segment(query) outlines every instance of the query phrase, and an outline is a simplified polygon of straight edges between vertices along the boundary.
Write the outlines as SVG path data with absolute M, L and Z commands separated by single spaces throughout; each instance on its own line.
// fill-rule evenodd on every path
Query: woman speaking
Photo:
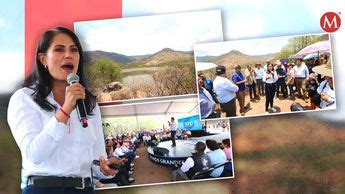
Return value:
M 8 122 L 16 142 L 20 149 L 22 157 L 22 179 L 21 186 L 24 194 L 59 193 L 94 193 L 92 179 L 92 160 L 100 160 L 100 170 L 105 176 L 113 175 L 117 172 L 109 167 L 110 162 L 105 160 L 106 156 L 100 111 L 95 98 L 88 90 L 83 69 L 83 51 L 80 43 L 76 35 L 68 29 L 63 27 L 57 27 L 44 33 L 39 42 L 36 54 L 36 64 L 31 74 L 24 82 L 24 87 L 15 92 L 10 100 L 8 110 Z M 78 113 L 75 108 L 77 100 L 84 100 L 89 126 L 83 127 L 78 118 Z M 66 80 L 70 73 L 74 73 L 79 76 L 80 82 L 69 85 Z
M 266 99 L 265 108 L 266 114 L 270 113 L 268 111 L 269 104 L 271 109 L 274 112 L 276 112 L 275 108 L 273 107 L 273 103 L 276 90 L 276 82 L 278 79 L 278 77 L 276 71 L 275 72 L 272 64 L 270 64 L 267 66 L 267 70 L 264 74 L 263 80 L 265 83 L 265 91 Z

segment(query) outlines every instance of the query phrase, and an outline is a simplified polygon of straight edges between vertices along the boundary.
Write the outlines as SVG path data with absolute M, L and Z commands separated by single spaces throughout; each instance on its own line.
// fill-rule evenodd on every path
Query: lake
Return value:
M 137 89 L 140 85 L 141 84 L 145 83 L 154 84 L 154 79 L 153 81 L 152 73 L 157 71 L 161 71 L 167 68 L 165 67 L 145 67 L 141 68 L 137 68 L 123 69 L 122 72 L 122 76 L 123 76 L 122 80 L 122 84 L 131 88 Z

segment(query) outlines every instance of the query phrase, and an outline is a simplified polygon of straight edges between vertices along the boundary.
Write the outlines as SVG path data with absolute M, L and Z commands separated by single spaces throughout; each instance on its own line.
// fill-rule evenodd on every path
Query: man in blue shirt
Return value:
M 213 83 L 215 92 L 217 96 L 217 100 L 218 100 L 222 109 L 226 114 L 226 117 L 229 117 L 236 116 L 236 103 L 235 101 L 236 97 L 236 93 L 238 90 L 238 86 L 237 86 L 227 79 L 226 74 L 226 69 L 224 66 L 220 65 L 216 67 L 216 73 L 217 77 L 215 79 Z
M 282 67 L 282 65 L 280 61 L 277 63 L 277 67 L 276 71 L 278 76 L 277 85 L 276 98 L 280 97 L 279 96 L 280 90 L 282 93 L 284 98 L 288 97 L 287 96 L 287 88 L 285 82 L 285 80 L 287 76 L 286 77 L 286 72 Z
M 235 72 L 232 76 L 232 82 L 237 85 L 239 89 L 236 94 L 237 98 L 239 102 L 240 108 L 240 113 L 243 117 L 245 114 L 244 110 L 245 98 L 245 92 L 244 94 L 245 88 L 245 84 L 246 80 L 245 77 L 241 71 L 241 67 L 240 65 L 236 65 L 235 68 Z

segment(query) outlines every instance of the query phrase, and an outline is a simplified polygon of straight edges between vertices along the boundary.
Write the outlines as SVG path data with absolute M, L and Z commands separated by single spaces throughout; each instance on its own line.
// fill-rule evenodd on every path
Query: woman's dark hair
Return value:
M 219 149 L 219 143 L 218 145 L 217 141 L 209 139 L 207 139 L 206 142 L 207 147 L 212 151 Z
M 78 38 L 72 31 L 64 27 L 57 27 L 55 28 L 44 32 L 38 44 L 35 59 L 36 64 L 33 69 L 31 74 L 25 79 L 23 86 L 33 89 L 35 91 L 32 95 L 35 102 L 43 109 L 49 111 L 54 111 L 57 107 L 48 102 L 46 98 L 50 93 L 52 89 L 52 77 L 49 72 L 44 66 L 39 59 L 39 54 L 45 54 L 51 45 L 53 40 L 56 35 L 63 33 L 69 36 L 73 41 L 78 49 L 80 57 L 79 61 L 77 74 L 79 77 L 79 83 L 85 87 L 86 96 L 84 101 L 85 105 L 88 115 L 91 115 L 93 109 L 96 105 L 96 97 L 87 89 L 87 85 L 86 78 L 84 71 L 84 57 L 82 48 Z
M 230 139 L 229 138 L 227 139 L 223 139 L 222 142 L 223 144 L 229 147 L 230 147 Z

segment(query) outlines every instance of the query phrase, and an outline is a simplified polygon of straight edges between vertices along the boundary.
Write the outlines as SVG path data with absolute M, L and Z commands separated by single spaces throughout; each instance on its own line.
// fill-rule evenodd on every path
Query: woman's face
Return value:
M 267 66 L 267 69 L 271 71 L 272 71 L 273 67 L 271 64 Z
M 54 36 L 52 43 L 45 54 L 41 53 L 39 54 L 39 58 L 41 62 L 48 70 L 53 79 L 61 81 L 66 81 L 67 77 L 70 73 L 76 73 L 78 69 L 78 66 L 80 58 L 79 51 L 77 47 L 73 41 L 71 37 L 63 33 L 60 33 Z

